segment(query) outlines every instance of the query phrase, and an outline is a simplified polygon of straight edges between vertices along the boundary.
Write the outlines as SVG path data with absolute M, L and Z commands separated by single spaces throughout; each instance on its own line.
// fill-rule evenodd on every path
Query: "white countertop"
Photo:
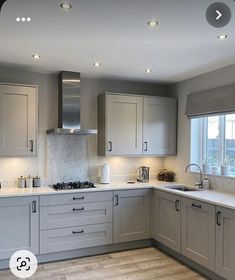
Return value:
M 129 184 L 125 182 L 116 182 L 105 185 L 100 184 L 96 184 L 96 188 L 89 189 L 60 191 L 56 191 L 50 187 L 31 188 L 27 188 L 21 189 L 16 187 L 12 188 L 5 187 L 0 190 L 0 198 L 15 197 L 22 196 L 35 195 L 39 195 L 62 194 L 69 193 L 84 192 L 109 191 L 121 190 L 136 189 L 151 188 L 164 191 L 186 197 L 206 202 L 235 210 L 235 196 L 234 194 L 218 192 L 219 191 L 207 190 L 197 191 L 183 192 L 178 190 L 174 190 L 167 188 L 168 186 L 181 185 L 178 183 L 174 183 L 162 182 L 155 180 L 148 183 L 139 183 Z

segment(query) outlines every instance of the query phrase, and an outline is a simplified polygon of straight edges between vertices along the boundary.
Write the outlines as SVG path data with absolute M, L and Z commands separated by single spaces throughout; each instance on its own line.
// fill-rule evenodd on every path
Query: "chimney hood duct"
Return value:
M 59 111 L 58 109 L 59 117 L 59 121 L 58 128 L 48 130 L 46 134 L 69 135 L 93 135 L 97 134 L 97 130 L 93 129 L 85 129 L 81 128 L 80 115 L 81 111 L 80 102 L 80 73 L 74 72 L 62 71 L 59 75 L 59 82 L 58 86 L 59 90 Z

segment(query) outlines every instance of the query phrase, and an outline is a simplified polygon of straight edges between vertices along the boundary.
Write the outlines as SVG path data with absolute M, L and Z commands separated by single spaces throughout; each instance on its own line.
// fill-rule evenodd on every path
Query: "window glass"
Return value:
M 235 173 L 235 114 L 230 114 L 232 115 L 226 115 L 225 120 L 225 156 L 224 163 L 230 165 L 230 172 Z
M 220 161 L 220 130 L 219 128 L 220 120 L 218 116 L 214 116 L 212 117 L 208 117 L 207 128 L 207 139 L 205 139 L 206 141 L 206 156 L 207 160 L 211 165 L 218 166 L 218 165 Z

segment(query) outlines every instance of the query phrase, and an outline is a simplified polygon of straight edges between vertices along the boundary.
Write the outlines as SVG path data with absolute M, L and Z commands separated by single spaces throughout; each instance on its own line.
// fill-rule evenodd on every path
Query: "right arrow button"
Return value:
M 206 18 L 209 24 L 213 26 L 213 27 L 220 28 L 225 26 L 230 22 L 231 18 L 232 15 L 231 10 L 226 4 L 220 2 L 216 2 L 216 3 L 211 4 L 208 8 L 206 12 Z

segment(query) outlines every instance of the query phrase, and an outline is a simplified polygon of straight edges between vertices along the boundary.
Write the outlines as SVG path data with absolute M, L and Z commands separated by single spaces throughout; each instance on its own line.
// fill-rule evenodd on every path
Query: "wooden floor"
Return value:
M 40 265 L 35 275 L 29 279 L 52 280 L 184 280 L 201 280 L 205 278 L 173 259 L 163 253 L 155 248 L 149 248 L 127 251 L 103 255 L 51 263 Z M 4 280 L 19 279 L 12 275 L 9 271 L 0 271 L 0 280 Z

